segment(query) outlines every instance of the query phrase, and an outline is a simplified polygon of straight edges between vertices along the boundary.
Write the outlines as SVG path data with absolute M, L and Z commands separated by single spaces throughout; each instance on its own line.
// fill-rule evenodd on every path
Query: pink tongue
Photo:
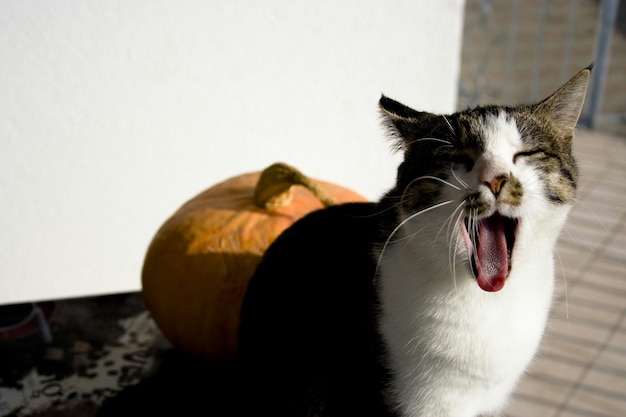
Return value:
M 505 222 L 502 216 L 496 214 L 481 221 L 479 227 L 478 246 L 476 249 L 476 264 L 478 272 L 477 280 L 479 287 L 485 291 L 493 292 L 501 290 L 504 285 L 509 271 L 507 246 L 505 230 Z

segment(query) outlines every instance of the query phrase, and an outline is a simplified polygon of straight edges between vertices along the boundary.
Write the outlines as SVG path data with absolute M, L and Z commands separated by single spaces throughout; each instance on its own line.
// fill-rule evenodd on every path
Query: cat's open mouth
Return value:
M 485 291 L 494 292 L 502 289 L 511 270 L 511 258 L 518 227 L 518 220 L 495 213 L 489 217 L 477 220 L 475 223 L 466 218 L 464 231 L 469 248 L 471 268 L 480 288 Z

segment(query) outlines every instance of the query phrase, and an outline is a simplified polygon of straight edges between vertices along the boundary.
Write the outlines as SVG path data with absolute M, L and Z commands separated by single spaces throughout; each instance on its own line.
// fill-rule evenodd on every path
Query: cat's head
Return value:
M 554 93 L 539 103 L 514 106 L 480 106 L 447 116 L 417 111 L 384 96 L 380 100 L 379 105 L 385 122 L 400 149 L 404 152 L 404 159 L 398 170 L 396 186 L 385 197 L 396 205 L 401 228 L 409 238 L 421 242 L 431 240 L 435 245 L 437 238 L 445 236 L 450 249 L 463 256 L 481 288 L 487 291 L 498 291 L 504 286 L 519 247 L 530 246 L 534 238 L 554 244 L 576 195 L 578 171 L 572 151 L 574 132 L 583 104 L 592 66 L 580 72 Z

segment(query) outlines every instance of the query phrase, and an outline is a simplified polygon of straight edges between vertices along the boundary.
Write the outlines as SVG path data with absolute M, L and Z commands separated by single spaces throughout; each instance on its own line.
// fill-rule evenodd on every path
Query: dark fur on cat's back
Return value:
M 336 205 L 311 213 L 288 228 L 269 247 L 250 282 L 242 309 L 238 358 L 241 384 L 238 415 L 269 415 L 281 417 L 410 416 L 456 416 L 497 415 L 503 408 L 514 385 L 537 348 L 548 313 L 553 281 L 553 246 L 575 196 L 577 170 L 571 150 L 574 129 L 583 103 L 590 68 L 579 73 L 554 94 L 536 105 L 511 107 L 485 106 L 446 116 L 418 112 L 385 97 L 379 103 L 392 134 L 397 136 L 405 157 L 398 169 L 396 184 L 377 202 Z
M 249 397 L 244 400 L 252 412 L 276 416 L 357 415 L 384 415 L 386 407 L 382 397 L 386 379 L 384 353 L 376 329 L 377 302 L 374 281 L 376 266 L 371 254 L 371 242 L 379 239 L 378 223 L 388 214 L 379 211 L 375 203 L 350 203 L 315 212 L 285 231 L 270 249 L 258 268 L 256 276 L 263 276 L 263 282 L 252 278 L 242 315 L 242 326 L 240 334 L 240 359 L 245 371 Z

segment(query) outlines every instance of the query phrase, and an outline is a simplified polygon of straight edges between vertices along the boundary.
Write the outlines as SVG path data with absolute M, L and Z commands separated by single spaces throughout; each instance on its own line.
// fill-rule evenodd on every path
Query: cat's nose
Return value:
M 487 186 L 492 192 L 495 196 L 498 196 L 502 188 L 505 184 L 508 181 L 509 177 L 508 175 L 498 175 L 489 180 L 483 182 L 483 184 Z

